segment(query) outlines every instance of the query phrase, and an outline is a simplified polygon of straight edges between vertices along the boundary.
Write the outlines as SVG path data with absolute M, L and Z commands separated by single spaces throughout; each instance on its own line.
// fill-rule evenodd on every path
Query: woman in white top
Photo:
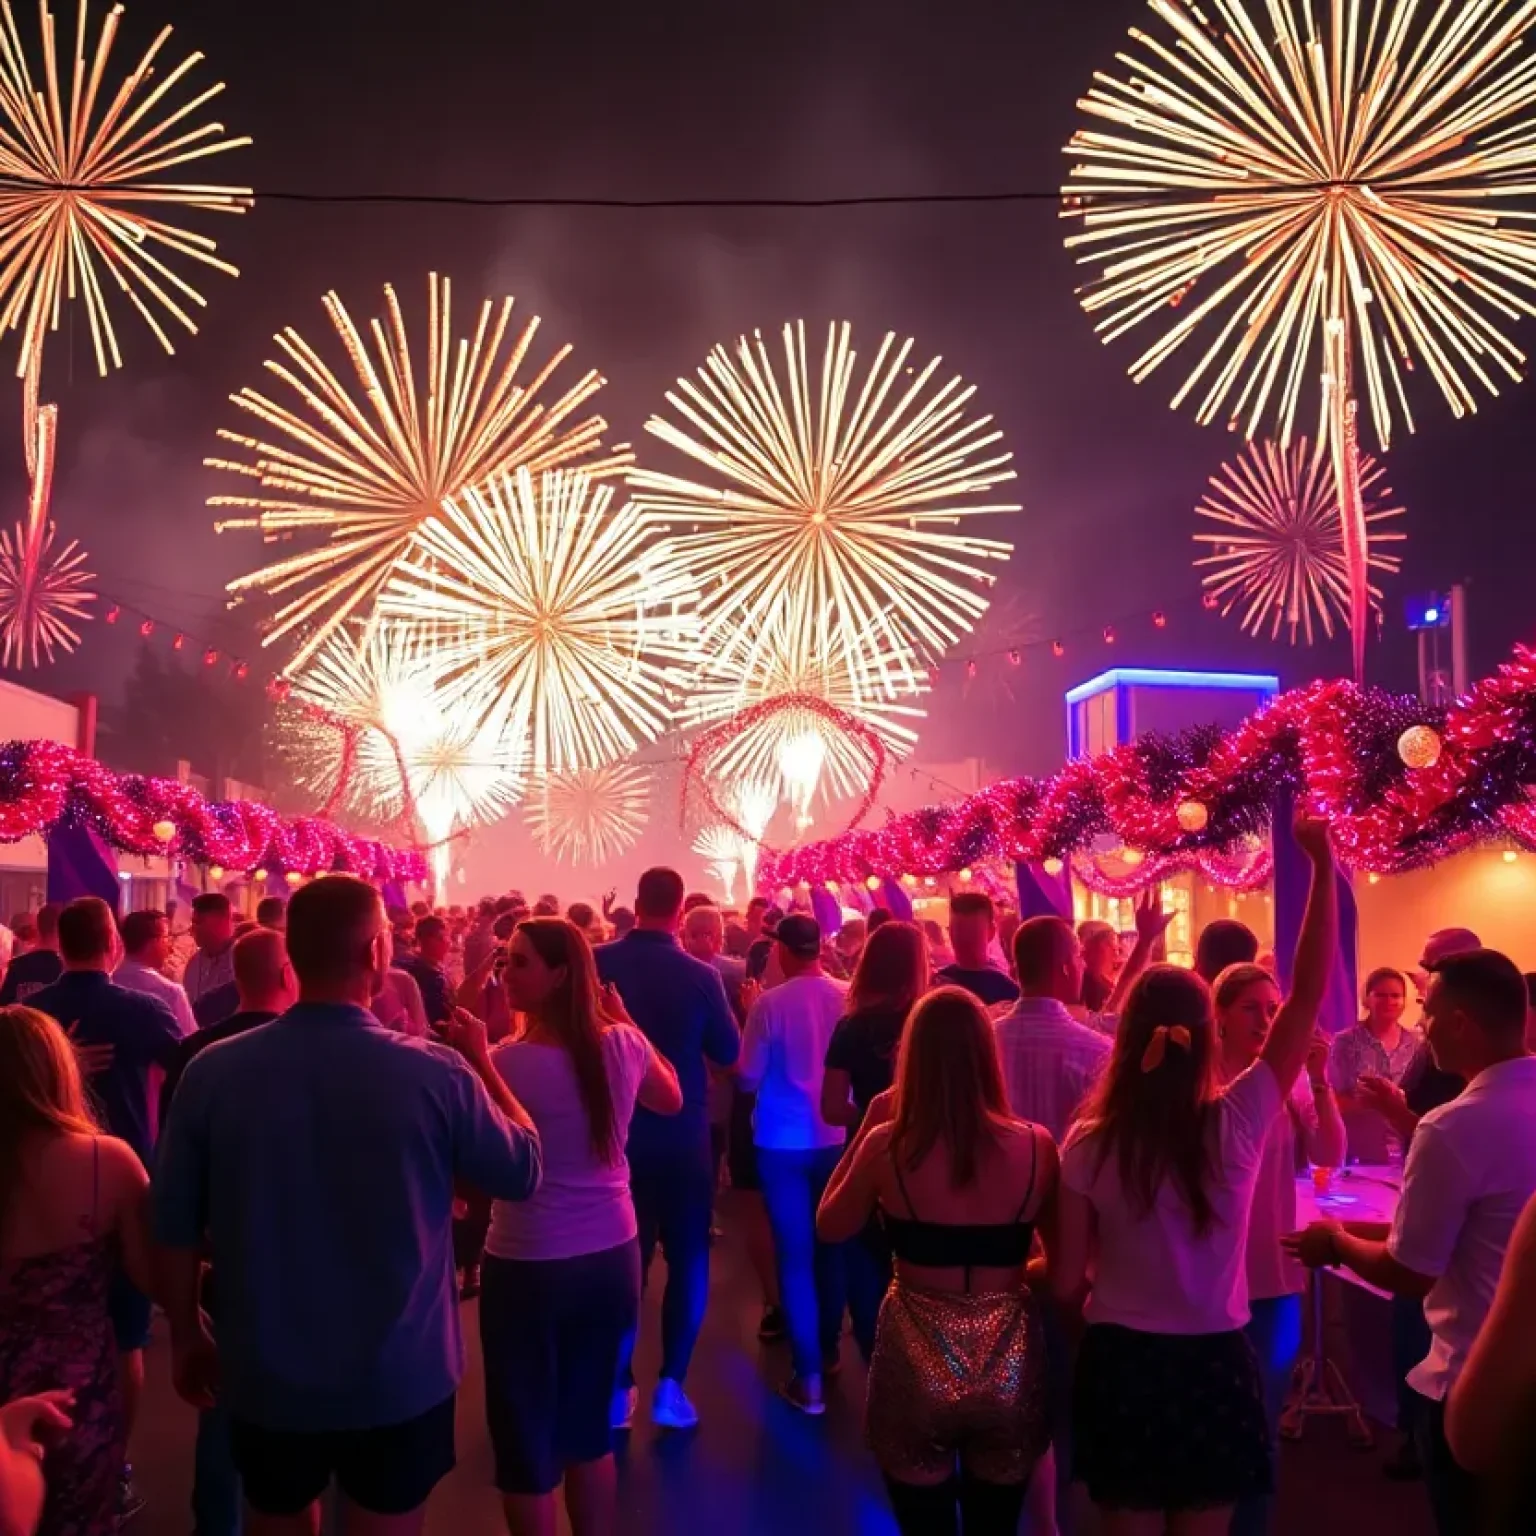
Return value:
M 1281 1238 L 1297 1230 L 1296 1176 L 1298 1144 L 1309 1162 L 1328 1169 L 1341 1167 L 1346 1153 L 1346 1132 L 1338 1103 L 1327 1078 L 1329 1041 L 1314 1031 L 1304 1077 L 1299 1078 L 1268 1131 L 1250 1213 L 1246 1257 L 1250 1319 L 1246 1331 L 1258 1357 L 1263 1377 L 1272 1469 L 1277 1467 L 1279 1419 L 1301 1344 L 1305 1270 L 1282 1250 Z M 1234 1082 L 1259 1059 L 1282 1005 L 1276 978 L 1258 964 L 1229 965 L 1216 979 L 1213 991 L 1222 1084 Z M 1240 1503 L 1232 1524 L 1232 1536 L 1264 1536 L 1269 1529 L 1272 1498 L 1260 1494 Z
M 617 1529 L 616 1488 L 611 1446 L 610 1405 L 622 1341 L 636 1323 L 640 1296 L 640 1269 L 625 1143 L 636 1102 L 663 1116 L 680 1112 L 683 1100 L 675 1072 L 631 1023 L 611 987 L 600 994 L 592 953 L 584 933 L 562 918 L 523 921 L 512 941 L 505 974 L 512 1005 L 528 1017 L 527 1032 L 494 1053 L 495 1067 L 539 1129 L 543 1172 L 539 1190 L 527 1202 L 494 1202 L 482 1276 L 481 1321 L 489 1425 L 508 1524 L 513 1536 L 554 1536 L 557 1526 L 554 1492 L 564 1478 L 566 1509 L 574 1536 L 605 1536 Z
M 1139 980 L 1127 999 L 1109 1066 L 1062 1150 L 1058 1236 L 1051 1253 L 1053 1289 L 1064 1302 L 1081 1296 L 1092 1251 L 1098 1253 L 1074 1392 L 1074 1469 L 1101 1510 L 1106 1536 L 1225 1536 L 1236 1504 L 1272 1489 L 1260 1365 L 1247 1336 L 1246 1242 L 1249 1210 L 1270 1130 L 1303 1067 L 1336 944 L 1336 880 L 1325 824 L 1300 817 L 1295 835 L 1313 864 L 1312 886 L 1298 946 L 1294 991 L 1275 1019 L 1258 1060 L 1222 1090 L 1210 991 L 1196 975 L 1170 966 L 1156 966 Z

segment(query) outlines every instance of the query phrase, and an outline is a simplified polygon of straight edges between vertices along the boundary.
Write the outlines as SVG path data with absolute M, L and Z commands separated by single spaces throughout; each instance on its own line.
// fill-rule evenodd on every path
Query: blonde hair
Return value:
M 23 1006 L 0 1007 L 0 1234 L 4 1229 L 21 1185 L 23 1153 L 26 1142 L 36 1135 L 99 1134 L 100 1128 L 88 1102 L 73 1044 L 60 1026 L 48 1014 Z

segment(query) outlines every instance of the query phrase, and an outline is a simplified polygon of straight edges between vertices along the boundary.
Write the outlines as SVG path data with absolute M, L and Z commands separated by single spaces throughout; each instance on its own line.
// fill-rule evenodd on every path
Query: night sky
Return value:
M 358 319 L 378 313 L 380 285 L 395 282 L 412 318 L 423 313 L 427 271 L 451 274 L 462 316 L 484 296 L 511 293 L 611 382 L 597 403 L 620 439 L 645 447 L 644 422 L 678 374 L 693 372 L 712 343 L 804 316 L 818 341 L 829 318 L 849 319 L 865 356 L 893 329 L 974 382 L 1016 455 L 1023 514 L 993 526 L 1018 545 L 987 631 L 956 654 L 1068 638 L 1065 661 L 1037 643 L 1016 671 L 993 659 L 967 689 L 961 660 L 947 668 L 921 754 L 940 762 L 979 752 L 1006 769 L 1044 771 L 1060 761 L 1061 691 L 1114 661 L 1279 669 L 1287 682 L 1347 668 L 1346 645 L 1307 652 L 1259 644 L 1201 609 L 1192 560 L 1193 504 L 1236 440 L 1168 410 L 1174 374 L 1137 387 L 1124 375 L 1134 347 L 1102 348 L 1072 295 L 1076 279 L 1053 202 L 816 211 L 593 211 L 314 206 L 261 201 L 250 215 L 202 221 L 243 276 L 197 279 L 210 302 L 203 331 L 167 360 L 131 311 L 116 310 L 128 367 L 99 381 L 83 327 L 53 339 L 44 394 L 62 405 L 58 520 L 90 548 L 103 590 L 206 633 L 224 580 L 262 562 L 255 535 L 215 535 L 204 501 L 223 478 L 200 468 L 218 426 L 238 424 L 226 396 L 260 377 L 273 331 L 290 322 L 317 343 L 331 339 L 319 298 L 335 286 Z M 129 0 L 123 57 L 165 19 L 177 26 L 172 52 L 202 49 L 229 88 L 218 115 L 257 145 L 216 165 L 221 178 L 267 190 L 536 196 L 759 197 L 1053 189 L 1062 181 L 1076 98 L 1147 9 L 1142 0 L 778 1 L 772 5 L 666 0 L 648 4 L 373 0 Z M 1418 433 L 1393 452 L 1392 482 L 1410 510 L 1407 570 L 1390 588 L 1386 645 L 1372 650 L 1373 679 L 1411 687 L 1415 675 L 1400 602 L 1412 590 L 1471 579 L 1473 669 L 1485 671 L 1531 630 L 1536 396 L 1528 383 L 1460 423 L 1419 375 Z M 92 626 L 81 655 L 45 677 L 47 687 L 115 689 L 138 637 Z M 24 504 L 18 430 L 0 439 L 0 464 L 16 512 Z M 1112 654 L 1097 636 L 1107 622 L 1124 632 Z M 1154 608 L 1170 615 L 1161 634 L 1147 620 Z

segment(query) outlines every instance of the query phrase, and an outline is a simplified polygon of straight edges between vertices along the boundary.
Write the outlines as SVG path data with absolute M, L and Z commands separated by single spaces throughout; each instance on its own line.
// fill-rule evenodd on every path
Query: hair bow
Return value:
M 1141 1060 L 1141 1068 L 1144 1073 L 1150 1073 L 1158 1069 L 1165 1060 L 1167 1047 L 1170 1042 L 1180 1049 L 1188 1051 L 1192 1042 L 1190 1031 L 1182 1025 L 1158 1026 L 1151 1035 Z

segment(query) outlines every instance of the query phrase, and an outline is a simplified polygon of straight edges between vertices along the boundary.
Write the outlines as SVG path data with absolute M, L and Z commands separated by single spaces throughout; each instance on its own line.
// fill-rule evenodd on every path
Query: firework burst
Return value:
M 1332 0 L 1320 25 L 1311 0 L 1268 0 L 1259 21 L 1242 0 L 1205 0 L 1214 22 L 1191 0 L 1151 0 L 1162 28 L 1133 32 L 1120 75 L 1100 74 L 1080 107 L 1094 122 L 1067 146 L 1074 163 L 1065 212 L 1082 227 L 1067 243 L 1096 274 L 1080 293 L 1106 342 L 1136 332 L 1154 333 L 1130 371 L 1140 381 L 1182 354 L 1191 360 L 1174 404 L 1192 403 L 1203 422 L 1226 420 L 1252 438 L 1268 419 L 1289 447 L 1308 386 L 1318 382 L 1323 435 L 1334 457 L 1357 671 L 1361 668 L 1369 602 L 1367 533 L 1360 495 L 1354 380 L 1363 377 L 1366 408 L 1384 448 L 1399 421 L 1412 430 L 1406 375 L 1424 369 L 1458 416 L 1476 409 L 1479 395 L 1522 376 L 1526 358 L 1506 332 L 1511 322 L 1535 314 L 1536 76 L 1524 44 L 1536 23 L 1536 0 L 1467 0 L 1429 7 L 1416 0 Z
M 992 577 L 982 565 L 1008 559 L 1012 545 L 952 531 L 975 515 L 1018 511 L 1016 504 L 985 501 L 986 494 L 1015 475 L 991 417 L 966 418 L 975 391 L 957 378 L 933 387 L 940 360 L 909 367 L 915 343 L 887 336 L 861 380 L 848 324 L 830 325 L 823 360 L 813 368 L 803 323 L 784 326 L 782 367 L 777 370 L 761 334 L 740 340 L 734 358 L 722 347 L 712 352 L 695 380 L 682 379 L 667 398 L 682 425 L 658 416 L 647 427 L 661 441 L 705 467 L 704 482 L 638 467 L 630 476 L 641 509 L 669 530 L 671 547 L 699 584 L 704 646 L 727 664 L 756 670 L 765 635 L 805 664 L 833 634 L 852 678 L 860 678 L 859 655 L 870 647 L 920 659 L 941 654 L 984 613 Z M 914 692 L 918 674 L 909 669 L 903 682 Z
M 1197 513 L 1220 530 L 1195 533 L 1195 540 L 1209 551 L 1194 563 L 1205 571 L 1202 584 L 1220 599 L 1224 614 L 1240 608 L 1242 628 L 1257 635 L 1267 629 L 1272 640 L 1288 627 L 1291 642 L 1313 643 L 1316 629 L 1331 639 L 1336 615 L 1348 627 L 1349 585 L 1336 487 L 1326 452 L 1301 438 L 1287 450 L 1272 442 L 1248 445 L 1241 456 L 1214 476 Z M 1402 508 L 1391 505 L 1384 467 L 1367 458 L 1360 465 L 1362 498 L 1368 531 L 1369 568 L 1395 574 L 1402 562 L 1382 547 L 1406 539 L 1405 533 L 1383 530 L 1379 525 L 1402 514 Z M 1381 591 L 1370 587 L 1372 606 L 1380 609 Z
M 296 330 L 288 327 L 275 340 L 284 357 L 265 366 L 293 397 L 287 405 L 247 388 L 231 399 L 259 423 L 260 437 L 223 429 L 218 436 L 243 451 L 239 459 L 209 458 L 207 464 L 255 483 L 248 493 L 213 496 L 210 506 L 243 510 L 219 528 L 257 528 L 268 540 L 303 533 L 323 534 L 323 542 L 229 584 L 231 593 L 266 592 L 280 601 L 266 644 L 302 629 L 305 636 L 291 665 L 299 669 L 351 615 L 365 616 L 418 534 L 436 526 L 444 502 L 520 466 L 537 472 L 581 459 L 591 474 L 612 472 L 631 461 L 626 449 L 600 457 L 606 423 L 599 417 L 571 420 L 606 381 L 592 370 L 547 403 L 540 398 L 572 349 L 563 346 L 527 380 L 519 377 L 539 324 L 537 318 L 512 334 L 513 299 L 483 303 L 472 337 L 454 340 L 450 282 L 431 275 L 425 373 L 418 378 L 404 316 L 393 287 L 385 288 L 386 319 L 361 332 L 336 293 L 324 301 L 352 374 L 350 386 Z
M 892 758 L 905 758 L 916 744 L 915 723 L 924 718 L 924 710 L 901 700 L 906 692 L 926 692 L 926 678 L 916 676 L 908 655 L 866 651 L 850 657 L 836 636 L 824 634 L 811 646 L 801 647 L 782 632 L 761 638 L 752 651 L 748 670 L 712 662 L 697 676 L 681 713 L 686 725 L 713 725 L 779 699 L 786 702 L 782 709 L 754 712 L 753 720 L 721 752 L 712 765 L 712 775 L 726 783 L 748 782 L 782 786 L 802 827 L 808 824 L 818 793 L 834 799 L 859 793 L 868 783 L 871 766 L 868 748 L 800 700 L 820 700 L 876 734 Z
M 537 477 L 524 468 L 445 504 L 441 518 L 425 527 L 383 596 L 382 611 L 432 633 L 442 688 L 462 707 L 529 742 L 532 774 L 601 768 L 663 732 L 672 720 L 670 695 L 696 660 L 691 580 L 658 550 L 652 531 L 633 506 L 615 507 L 613 490 L 578 472 L 554 471 Z
M 526 814 L 541 850 L 564 863 L 602 868 L 636 844 L 647 820 L 649 778 L 643 769 L 630 764 L 614 763 L 550 776 L 531 801 Z
M 218 257 L 215 241 L 181 227 L 179 220 L 188 211 L 238 213 L 251 206 L 251 189 L 162 179 L 176 168 L 249 145 L 250 139 L 229 137 L 220 123 L 196 124 L 199 115 L 225 88 L 218 83 L 178 102 L 181 87 L 203 57 L 197 53 L 160 73 L 171 28 L 165 27 L 116 88 L 105 86 L 123 7 L 109 10 L 91 47 L 88 5 L 78 0 L 71 62 L 61 70 L 56 22 L 46 3 L 39 3 L 44 84 L 35 79 L 9 2 L 0 6 L 0 329 L 19 331 L 22 342 L 17 373 L 28 380 L 28 410 L 35 409 L 46 335 L 57 327 L 65 302 L 83 302 L 98 370 L 122 366 L 122 353 L 106 297 L 115 289 L 130 303 L 167 352 L 175 351 L 168 323 L 195 334 L 194 312 L 206 302 L 176 267 L 185 262 L 234 276 L 237 270 Z
M 26 519 L 9 531 L 0 531 L 0 666 L 35 666 L 53 662 L 55 651 L 73 651 L 80 639 L 77 624 L 88 619 L 95 593 L 89 589 L 93 579 L 85 564 L 87 556 L 73 541 L 56 548 L 56 530 L 47 515 L 53 469 L 57 417 L 55 407 L 43 407 L 35 416 L 33 457 L 36 465 Z
M 726 903 L 734 903 L 736 882 L 744 861 L 745 841 L 737 832 L 722 824 L 714 824 L 702 830 L 692 844 L 693 851 L 705 860 L 708 872 L 721 885 Z
M 345 795 L 352 810 L 377 822 L 401 818 L 418 819 L 430 843 L 438 890 L 443 891 L 451 861 L 451 840 L 458 832 L 501 818 L 522 795 L 524 756 L 522 739 L 491 727 L 469 711 L 453 708 L 438 686 L 431 644 L 407 626 L 382 623 L 369 626 L 359 639 L 344 632 L 334 636 L 296 683 L 292 701 L 339 725 L 353 740 L 351 776 Z M 330 801 L 337 789 L 329 778 L 317 777 L 310 787 Z M 323 759 L 314 765 L 321 776 L 327 772 Z

